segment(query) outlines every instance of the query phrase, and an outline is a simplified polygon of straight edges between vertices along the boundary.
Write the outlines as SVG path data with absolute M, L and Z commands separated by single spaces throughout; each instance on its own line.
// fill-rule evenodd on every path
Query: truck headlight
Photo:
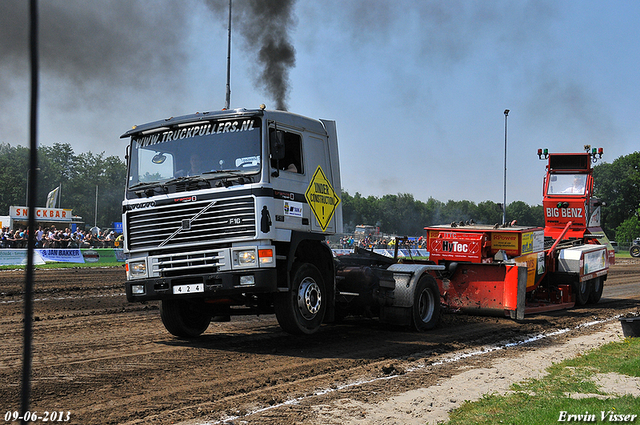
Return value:
M 233 259 L 233 263 L 234 267 L 241 268 L 246 268 L 257 267 L 257 257 L 255 249 L 246 249 L 234 251 Z
M 255 247 L 243 247 L 233 248 L 232 253 L 232 268 L 234 269 L 268 267 L 275 267 L 275 247 L 271 246 L 257 246 Z
M 129 262 L 127 266 L 130 278 L 137 278 L 146 277 L 147 273 L 146 266 L 146 262 L 144 261 L 137 261 L 133 262 Z

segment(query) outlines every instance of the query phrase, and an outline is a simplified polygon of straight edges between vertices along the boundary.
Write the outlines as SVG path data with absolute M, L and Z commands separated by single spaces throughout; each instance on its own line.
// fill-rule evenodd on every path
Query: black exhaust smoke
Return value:
M 256 62 L 260 65 L 253 82 L 274 99 L 278 110 L 287 110 L 287 101 L 289 93 L 289 70 L 295 66 L 295 50 L 290 40 L 290 33 L 297 22 L 292 11 L 296 0 L 234 0 L 232 4 L 232 28 L 237 29 L 241 36 L 243 48 L 256 56 Z M 214 13 L 222 19 L 227 16 L 229 2 L 225 0 L 208 0 L 209 5 Z

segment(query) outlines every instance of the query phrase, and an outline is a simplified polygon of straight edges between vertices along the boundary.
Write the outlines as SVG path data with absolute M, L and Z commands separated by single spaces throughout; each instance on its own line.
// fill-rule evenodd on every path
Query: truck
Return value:
M 354 232 L 354 238 L 357 240 L 361 240 L 366 238 L 370 236 L 377 237 L 381 236 L 380 228 L 376 226 L 370 225 L 357 225 Z
M 632 242 L 629 252 L 631 256 L 636 258 L 640 257 L 640 236 L 639 238 L 635 238 Z
M 214 111 L 169 118 L 133 127 L 121 136 L 129 139 L 126 156 L 128 172 L 123 208 L 124 251 L 127 256 L 125 292 L 129 302 L 160 301 L 160 317 L 167 331 L 179 338 L 198 338 L 213 320 L 228 320 L 233 315 L 274 313 L 281 328 L 291 334 L 314 334 L 321 326 L 354 314 L 378 318 L 383 323 L 406 326 L 422 332 L 437 326 L 443 307 L 522 318 L 527 300 L 572 307 L 576 296 L 575 281 L 584 282 L 584 293 L 597 294 L 596 283 L 606 278 L 606 268 L 585 270 L 584 263 L 597 268 L 597 260 L 608 261 L 598 237 L 588 232 L 578 242 L 581 223 L 571 221 L 562 232 L 532 228 L 512 228 L 494 232 L 483 228 L 428 228 L 433 250 L 431 259 L 398 256 L 398 243 L 393 258 L 357 248 L 349 255 L 335 256 L 326 241 L 329 236 L 342 233 L 341 185 L 336 124 L 333 120 L 315 119 L 284 111 L 270 110 L 262 105 L 258 108 Z M 478 266 L 484 277 L 473 284 L 486 290 L 483 294 L 467 289 Z M 574 213 L 583 197 L 576 195 L 562 210 Z M 477 244 L 478 251 L 470 251 L 467 242 Z M 486 295 L 499 301 L 487 304 Z M 557 241 L 547 250 L 547 239 Z M 575 173 L 591 175 L 588 168 Z M 499 298 L 491 288 L 500 286 Z M 563 223 L 549 221 L 555 228 Z
M 594 180 L 591 164 L 601 158 L 603 150 L 585 146 L 585 153 L 549 153 L 547 149 L 538 149 L 538 157 L 548 161 L 543 182 L 544 227 L 524 226 L 511 222 L 490 226 L 463 222 L 427 227 L 427 245 L 432 263 L 445 266 L 445 272 L 437 272 L 437 279 L 444 304 L 448 307 L 472 313 L 506 315 L 519 320 L 528 314 L 574 307 L 598 302 L 602 295 L 604 282 L 607 278 L 609 265 L 615 263 L 615 253 L 600 225 L 602 201 L 593 196 Z
M 195 338 L 206 330 L 212 318 L 223 320 L 233 315 L 274 313 L 282 329 L 293 334 L 312 334 L 324 323 L 332 322 L 352 312 L 374 314 L 391 323 L 401 323 L 423 329 L 435 326 L 440 308 L 437 283 L 425 270 L 441 267 L 433 264 L 402 265 L 371 253 L 359 253 L 337 261 L 326 241 L 326 237 L 342 232 L 341 186 L 336 126 L 334 121 L 312 119 L 289 112 L 261 108 L 222 110 L 170 118 L 134 127 L 121 136 L 130 139 L 126 154 L 128 173 L 123 209 L 124 251 L 126 255 L 126 296 L 131 303 L 160 299 L 160 314 L 163 324 L 170 333 L 181 338 Z M 396 279 L 402 279 L 402 290 L 396 290 Z

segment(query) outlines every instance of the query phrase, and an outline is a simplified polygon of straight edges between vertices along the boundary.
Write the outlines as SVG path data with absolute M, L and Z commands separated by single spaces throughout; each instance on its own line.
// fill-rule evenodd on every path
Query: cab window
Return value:
M 283 131 L 284 147 L 284 157 L 279 160 L 272 159 L 271 164 L 272 168 L 276 168 L 283 171 L 301 174 L 304 173 L 301 150 L 301 137 L 299 134 L 286 131 Z

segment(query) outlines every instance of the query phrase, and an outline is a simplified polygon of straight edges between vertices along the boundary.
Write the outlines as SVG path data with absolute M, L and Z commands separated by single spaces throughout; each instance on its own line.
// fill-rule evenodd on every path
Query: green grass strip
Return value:
M 542 424 L 570 422 L 575 423 L 640 423 L 640 397 L 606 395 L 595 383 L 595 374 L 612 372 L 636 377 L 640 376 L 640 338 L 627 338 L 623 341 L 610 343 L 575 358 L 547 367 L 548 375 L 538 379 L 531 379 L 515 384 L 510 388 L 513 392 L 506 395 L 488 394 L 478 401 L 465 403 L 460 407 L 451 412 L 448 424 Z M 577 394 L 586 394 L 586 398 L 575 398 Z

